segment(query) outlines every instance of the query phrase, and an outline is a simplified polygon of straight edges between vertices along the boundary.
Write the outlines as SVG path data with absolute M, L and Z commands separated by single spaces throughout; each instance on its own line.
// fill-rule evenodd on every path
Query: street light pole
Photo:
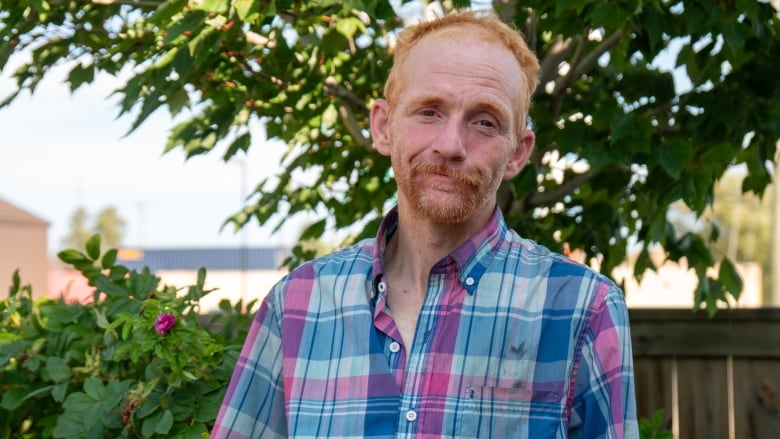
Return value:
M 780 141 L 777 142 L 777 152 L 774 165 L 773 185 L 772 242 L 771 258 L 772 262 L 771 289 L 770 306 L 780 306 Z

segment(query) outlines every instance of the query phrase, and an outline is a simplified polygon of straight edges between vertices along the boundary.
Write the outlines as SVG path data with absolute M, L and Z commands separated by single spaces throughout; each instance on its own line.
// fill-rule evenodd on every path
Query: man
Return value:
M 621 291 L 608 279 L 509 230 L 495 201 L 500 181 L 516 176 L 529 159 L 535 135 L 525 127 L 531 96 L 537 84 L 538 62 L 519 34 L 492 17 L 463 11 L 407 29 L 399 36 L 394 64 L 385 88 L 386 100 L 377 100 L 371 108 L 371 130 L 376 150 L 390 157 L 398 187 L 398 204 L 384 219 L 376 238 L 302 265 L 276 285 L 262 304 L 249 333 L 211 437 L 363 437 L 608 438 L 637 437 L 631 353 L 627 314 Z

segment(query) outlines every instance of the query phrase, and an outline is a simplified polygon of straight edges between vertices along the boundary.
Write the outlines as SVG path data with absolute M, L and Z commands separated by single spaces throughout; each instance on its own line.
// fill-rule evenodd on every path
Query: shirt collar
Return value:
M 492 216 L 487 224 L 441 261 L 437 266 L 447 261 L 454 262 L 458 268 L 461 285 L 466 289 L 469 294 L 474 294 L 481 278 L 490 263 L 506 238 L 508 228 L 500 209 L 496 207 Z M 398 215 L 397 206 L 390 210 L 384 218 L 379 228 L 374 245 L 372 285 L 373 287 L 372 298 L 376 298 L 379 293 L 378 287 L 384 273 L 384 252 L 388 241 L 398 228 Z

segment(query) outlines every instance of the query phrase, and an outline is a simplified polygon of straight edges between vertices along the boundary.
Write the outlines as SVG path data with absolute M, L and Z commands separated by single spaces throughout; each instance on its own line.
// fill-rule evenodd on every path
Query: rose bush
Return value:
M 91 303 L 67 303 L 62 300 L 33 300 L 31 288 L 22 284 L 18 274 L 14 275 L 8 299 L 0 302 L 0 438 L 44 437 L 83 438 L 171 436 L 176 437 L 200 437 L 211 428 L 254 311 L 255 302 L 231 304 L 226 301 L 220 304 L 221 312 L 213 315 L 199 315 L 199 299 L 209 292 L 204 286 L 206 272 L 201 268 L 193 285 L 183 288 L 165 285 L 147 269 L 136 271 L 115 263 L 117 251 L 112 249 L 101 255 L 99 234 L 90 239 L 85 252 L 70 249 L 59 253 L 59 258 L 83 273 L 95 290 Z

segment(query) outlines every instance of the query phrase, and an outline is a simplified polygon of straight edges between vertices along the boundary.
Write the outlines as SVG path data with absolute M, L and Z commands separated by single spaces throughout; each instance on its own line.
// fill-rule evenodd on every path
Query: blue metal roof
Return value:
M 202 267 L 210 271 L 253 270 L 275 270 L 279 268 L 286 257 L 290 255 L 290 250 L 286 248 L 194 248 L 192 249 L 122 249 L 118 251 L 117 263 L 132 269 L 140 270 L 147 265 L 152 272 L 159 270 L 196 270 Z

